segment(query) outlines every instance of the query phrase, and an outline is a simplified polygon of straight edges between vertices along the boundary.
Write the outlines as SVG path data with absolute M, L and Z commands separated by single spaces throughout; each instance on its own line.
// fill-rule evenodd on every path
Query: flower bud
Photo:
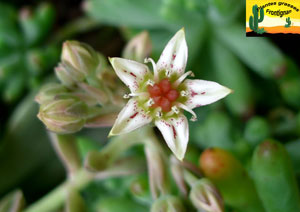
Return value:
M 60 94 L 68 92 L 67 91 L 67 90 L 63 85 L 55 83 L 49 83 L 41 88 L 41 89 L 35 98 L 35 101 L 40 104 L 44 104 L 42 103 L 48 102 L 54 99 L 55 96 Z
M 197 209 L 202 210 L 209 212 L 223 212 L 224 210 L 224 205 L 223 200 L 219 192 L 215 186 L 207 179 L 203 178 L 194 183 L 191 190 L 190 194 L 190 198 L 193 204 Z
M 186 211 L 184 207 L 180 198 L 174 196 L 166 195 L 158 199 L 154 202 L 151 208 L 151 212 L 182 212 Z
M 63 62 L 65 63 L 60 63 L 59 66 L 55 68 L 55 72 L 57 77 L 62 83 L 63 84 L 68 87 L 72 87 L 78 82 L 82 82 L 84 79 L 84 74 L 82 73 L 71 65 L 69 62 Z
M 88 108 L 86 104 L 76 98 L 72 98 L 68 97 L 70 98 L 54 100 L 51 102 L 46 104 L 42 104 L 39 111 L 38 118 L 46 125 L 48 129 L 56 133 L 73 133 L 80 130 L 84 126 L 88 113 Z
M 89 45 L 75 41 L 66 41 L 65 43 L 64 41 L 62 52 L 61 59 L 63 63 L 69 63 L 73 68 L 81 73 L 85 76 L 87 76 L 93 73 L 95 73 L 96 69 L 100 67 L 100 58 L 98 53 L 92 49 Z
M 146 31 L 143 31 L 130 40 L 128 44 L 126 46 L 123 52 L 123 57 L 129 59 L 137 61 L 143 63 L 144 59 L 148 57 L 151 52 L 152 48 L 151 41 L 149 35 L 150 34 Z

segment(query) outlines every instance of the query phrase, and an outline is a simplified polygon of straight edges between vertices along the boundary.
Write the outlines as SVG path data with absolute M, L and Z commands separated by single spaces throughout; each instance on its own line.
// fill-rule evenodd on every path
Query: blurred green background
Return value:
M 82 1 L 72 0 L 34 1 L 2 0 L 0 4 L 0 182 L 0 197 L 18 188 L 22 190 L 28 205 L 41 198 L 65 179 L 65 171 L 51 145 L 44 125 L 37 119 L 38 105 L 34 101 L 34 97 L 41 86 L 54 78 L 54 68 L 59 61 L 62 42 L 71 39 L 87 43 L 106 56 L 120 56 L 126 42 L 144 29 L 150 33 L 153 49 L 151 56 L 157 60 L 166 43 L 176 31 L 185 26 L 189 54 L 187 70 L 192 70 L 198 78 L 218 82 L 234 90 L 233 94 L 219 102 L 196 110 L 199 120 L 190 124 L 190 137 L 189 150 L 192 155 L 189 159 L 197 164 L 202 150 L 209 147 L 219 147 L 229 151 L 240 161 L 252 178 L 253 170 L 250 163 L 254 148 L 267 138 L 273 138 L 280 141 L 289 154 L 297 180 L 300 181 L 300 73 L 299 38 L 295 36 L 265 38 L 245 37 L 245 2 L 237 0 L 89 0 Z M 135 211 L 148 211 L 139 201 L 134 200 L 128 191 L 128 183 L 118 180 L 101 183 L 95 182 L 82 191 L 87 204 L 111 205 L 110 201 L 126 202 Z M 102 129 L 86 129 L 76 134 L 77 142 L 85 147 L 89 143 L 95 149 L 100 149 L 107 140 L 108 128 Z M 100 198 L 105 192 L 111 198 Z M 104 210 L 102 211 L 118 211 L 118 209 Z

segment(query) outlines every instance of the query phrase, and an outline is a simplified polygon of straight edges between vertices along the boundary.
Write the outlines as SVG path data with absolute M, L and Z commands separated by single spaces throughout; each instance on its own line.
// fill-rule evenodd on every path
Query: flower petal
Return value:
M 118 135 L 128 133 L 151 122 L 152 118 L 148 115 L 146 115 L 145 111 L 139 107 L 137 101 L 133 98 L 128 101 L 128 102 L 119 114 L 109 134 L 109 136 Z
M 233 91 L 232 90 L 219 84 L 215 82 L 203 80 L 185 80 L 185 82 L 184 82 L 187 87 L 188 93 L 188 99 L 186 103 L 185 103 L 189 108 L 193 109 L 193 108 L 205 105 L 210 104 L 217 101 L 222 98 L 223 98 Z
M 158 71 L 167 69 L 168 70 L 172 72 L 170 73 L 176 73 L 180 74 L 180 75 L 184 73 L 187 61 L 188 54 L 187 43 L 186 45 L 185 34 L 184 29 L 182 29 L 178 31 L 168 43 L 162 53 L 158 62 L 157 63 L 157 67 Z
M 134 93 L 138 90 L 139 86 L 139 82 L 143 81 L 145 75 L 149 73 L 150 73 L 148 67 L 145 65 L 134 61 L 121 58 L 115 58 L 110 58 L 110 61 L 116 73 L 121 80 L 129 87 L 130 91 Z
M 171 118 L 167 120 L 160 119 L 155 121 L 155 124 L 161 132 L 168 146 L 178 159 L 181 160 L 183 159 L 185 154 L 189 137 L 188 121 L 184 115 L 179 115 L 178 118 Z

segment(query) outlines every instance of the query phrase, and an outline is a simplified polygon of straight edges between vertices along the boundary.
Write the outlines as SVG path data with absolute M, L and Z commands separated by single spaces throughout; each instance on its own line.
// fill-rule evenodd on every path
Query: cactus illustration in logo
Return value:
M 253 15 L 254 16 L 250 16 L 249 20 L 249 24 L 250 28 L 251 29 L 255 32 L 259 34 L 262 34 L 267 31 L 264 30 L 264 28 L 258 28 L 258 23 L 261 23 L 264 19 L 264 12 L 263 8 L 261 8 L 259 9 L 260 15 L 258 15 L 258 7 L 259 6 L 255 5 L 252 7 Z
M 285 27 L 287 28 L 291 26 L 291 21 L 289 16 L 287 19 L 286 17 L 286 22 Z

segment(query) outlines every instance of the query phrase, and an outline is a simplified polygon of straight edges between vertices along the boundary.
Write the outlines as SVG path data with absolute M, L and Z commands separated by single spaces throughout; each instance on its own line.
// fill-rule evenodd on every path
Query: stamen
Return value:
M 129 99 L 131 97 L 137 97 L 148 98 L 149 97 L 149 93 L 145 92 L 142 92 L 138 93 L 134 93 L 124 94 L 123 97 L 125 99 Z
M 124 94 L 123 97 L 125 99 L 129 99 L 130 98 L 130 94 Z
M 139 93 L 133 93 L 127 94 L 131 97 L 142 96 L 143 97 L 147 97 L 150 95 L 146 92 L 141 92 Z
M 197 122 L 197 117 L 193 116 L 192 116 L 190 120 L 191 121 L 195 122 L 196 120 Z
M 157 111 L 156 113 L 156 117 L 161 118 L 162 116 L 162 112 L 161 111 Z
M 170 77 L 171 73 L 172 72 L 168 70 L 167 69 L 165 73 L 167 77 Z
M 153 99 L 151 98 L 145 103 L 146 105 L 144 106 L 150 107 L 155 103 Z
M 178 108 L 176 107 L 178 106 L 172 106 L 172 108 L 171 108 L 174 113 L 177 114 L 180 112 Z
M 187 91 L 182 90 L 180 93 L 180 95 L 184 97 L 189 95 L 189 92 Z
M 195 75 L 191 70 L 191 72 L 190 76 L 193 77 L 195 77 Z
M 155 82 L 154 81 L 149 79 L 146 83 L 147 85 L 154 86 Z
M 156 82 L 157 82 L 159 78 L 157 69 L 156 64 L 152 58 L 146 58 L 144 59 L 144 63 L 146 63 L 151 62 L 153 67 L 154 79 Z
M 185 105 L 181 103 L 177 103 L 177 106 L 192 114 L 192 116 L 190 120 L 193 121 L 197 121 L 197 116 L 195 112 L 191 109 Z
M 167 117 L 170 116 L 174 115 L 175 112 L 175 114 L 179 114 L 179 112 L 180 112 L 177 106 L 172 106 L 171 111 L 170 111 L 167 113 L 166 114 Z
M 176 87 L 184 81 L 186 77 L 193 74 L 193 72 L 191 71 L 189 71 L 185 73 L 178 78 L 173 84 L 174 87 Z

